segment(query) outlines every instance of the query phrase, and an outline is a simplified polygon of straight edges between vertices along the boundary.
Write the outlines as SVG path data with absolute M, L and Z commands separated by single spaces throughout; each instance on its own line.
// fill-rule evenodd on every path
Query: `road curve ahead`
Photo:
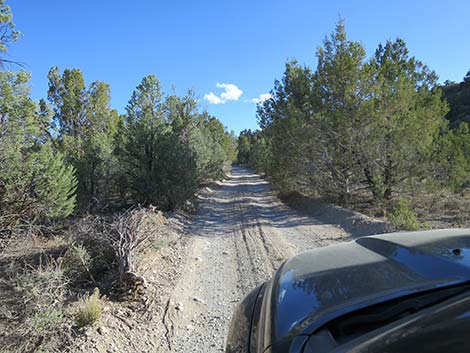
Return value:
M 234 167 L 228 179 L 214 190 L 203 193 L 199 211 L 190 228 L 191 240 L 184 270 L 172 294 L 163 320 L 166 330 L 165 347 L 161 347 L 161 351 L 176 352 L 198 352 L 202 353 L 223 352 L 231 314 L 236 304 L 253 288 L 270 277 L 285 259 L 302 251 L 336 242 L 350 239 L 349 235 L 343 230 L 335 225 L 323 223 L 316 219 L 300 214 L 286 206 L 277 199 L 269 183 L 250 170 L 238 167 Z

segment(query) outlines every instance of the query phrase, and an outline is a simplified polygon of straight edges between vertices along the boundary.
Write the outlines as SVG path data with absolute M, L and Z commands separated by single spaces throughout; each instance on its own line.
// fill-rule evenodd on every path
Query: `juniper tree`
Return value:
M 92 83 L 87 89 L 80 69 L 65 69 L 61 75 L 59 68 L 55 67 L 49 71 L 49 83 L 48 98 L 54 112 L 53 118 L 54 140 L 56 146 L 65 156 L 68 162 L 74 166 L 77 172 L 78 182 L 78 197 L 80 208 L 84 209 L 101 205 L 112 195 L 112 173 L 115 168 L 115 159 L 113 155 L 114 145 L 114 137 L 117 128 L 118 116 L 116 111 L 110 108 L 110 87 L 106 83 L 97 81 Z
M 10 7 L 6 4 L 4 0 L 0 0 L 0 53 L 4 54 L 7 52 L 8 48 L 11 43 L 16 42 L 20 34 L 15 28 L 15 25 L 13 21 L 13 15 Z M 3 63 L 12 63 L 12 60 L 5 59 L 4 55 L 1 55 L 0 60 L 0 64 L 3 68 Z
M 24 70 L 17 73 L 9 72 L 0 72 L 0 202 L 0 222 L 4 228 L 14 227 L 23 222 L 31 222 L 44 221 L 48 219 L 66 217 L 73 211 L 75 204 L 75 195 L 76 181 L 73 168 L 65 166 L 62 155 L 53 151 L 52 147 L 47 140 L 48 133 L 46 121 L 48 117 L 40 114 L 37 105 L 30 99 L 29 76 Z
M 442 178 L 445 186 L 447 186 L 454 191 L 459 191 L 470 184 L 470 129 L 468 123 L 462 122 L 459 126 L 449 131 L 440 138 L 439 141 L 440 153 L 437 155 L 439 159 L 438 162 L 443 167 Z
M 119 132 L 121 142 L 117 150 L 123 167 L 124 179 L 127 183 L 132 198 L 137 202 L 150 203 L 156 204 L 160 198 L 162 188 L 162 184 L 159 165 L 164 137 L 169 131 L 170 127 L 165 124 L 163 112 L 163 100 L 160 81 L 153 75 L 149 75 L 143 79 L 134 91 L 126 108 L 127 113 Z
M 119 141 L 117 150 L 123 168 L 125 184 L 129 189 L 129 193 L 133 202 L 151 203 L 167 210 L 179 207 L 192 197 L 201 183 L 207 180 L 222 177 L 223 167 L 229 159 L 224 147 L 230 151 L 223 126 L 207 114 L 198 112 L 196 99 L 190 90 L 185 96 L 170 95 L 164 99 L 159 80 L 153 75 L 148 75 L 136 88 L 126 108 L 127 114 L 119 129 L 118 137 Z
M 359 159 L 367 184 L 377 199 L 390 199 L 394 191 L 399 191 L 409 181 L 420 181 L 429 176 L 431 157 L 435 149 L 439 133 L 447 126 L 444 117 L 447 112 L 447 106 L 441 97 L 441 92 L 437 87 L 437 75 L 418 60 L 410 56 L 405 42 L 400 38 L 393 42 L 389 41 L 384 45 L 379 45 L 374 56 L 367 65 L 367 72 L 371 83 L 369 96 L 362 110 L 361 125 L 356 134 L 356 139 L 361 142 L 358 147 Z
M 294 62 L 288 62 L 282 80 L 276 82 L 270 98 L 258 107 L 258 118 L 269 153 L 253 155 L 253 141 L 241 133 L 239 140 L 239 155 L 243 161 L 251 159 L 255 166 L 258 158 L 267 158 L 273 180 L 282 191 L 294 190 L 326 196 L 335 196 L 336 200 L 347 201 L 352 193 L 363 188 L 370 190 L 376 202 L 389 199 L 394 191 L 399 191 L 411 183 L 419 183 L 430 178 L 432 156 L 436 154 L 436 143 L 439 133 L 446 130 L 444 116 L 447 111 L 446 104 L 442 100 L 435 73 L 409 54 L 404 41 L 399 39 L 379 46 L 373 58 L 366 62 L 365 51 L 361 44 L 347 39 L 344 24 L 340 22 L 333 33 L 325 39 L 322 46 L 317 51 L 318 64 L 315 72 Z
M 319 130 L 315 135 L 315 153 L 318 157 L 317 170 L 328 177 L 323 182 L 343 201 L 347 201 L 354 187 L 360 180 L 360 167 L 357 162 L 358 131 L 361 127 L 359 112 L 366 95 L 363 84 L 365 80 L 363 66 L 366 54 L 363 44 L 347 39 L 344 24 L 341 20 L 338 24 L 334 33 L 324 40 L 323 46 L 317 50 L 318 64 L 314 77 L 314 89 L 320 103 L 319 110 L 314 123 L 314 128 Z
M 251 130 L 247 129 L 246 129 L 242 131 L 241 131 L 238 138 L 237 157 L 238 164 L 239 163 L 246 164 L 249 162 L 252 145 L 252 136 L 253 134 Z
M 272 97 L 258 106 L 258 118 L 262 131 L 263 136 L 266 140 L 269 151 L 263 155 L 272 160 L 262 163 L 269 167 L 274 182 L 285 192 L 305 190 L 317 184 L 313 180 L 322 176 L 317 170 L 318 153 L 313 153 L 313 149 L 323 147 L 315 144 L 313 135 L 315 131 L 313 120 L 319 109 L 319 104 L 313 90 L 313 73 L 308 67 L 302 66 L 295 61 L 286 62 L 283 78 L 275 82 L 275 86 L 271 93 Z M 251 158 L 251 164 L 259 164 Z M 317 179 L 317 183 L 322 183 Z

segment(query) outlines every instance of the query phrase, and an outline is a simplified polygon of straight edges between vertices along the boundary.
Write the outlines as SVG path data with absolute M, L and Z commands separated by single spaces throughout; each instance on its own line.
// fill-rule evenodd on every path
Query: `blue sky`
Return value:
M 230 1 L 218 0 L 182 1 L 136 0 L 132 1 L 110 0 L 41 0 L 7 0 L 14 14 L 14 20 L 23 36 L 9 51 L 10 58 L 25 63 L 27 70 L 32 72 L 33 98 L 45 98 L 47 90 L 47 72 L 52 66 L 81 68 L 87 82 L 101 80 L 111 84 L 113 107 L 123 112 L 132 91 L 145 75 L 155 73 L 168 93 L 174 85 L 179 94 L 192 87 L 200 99 L 200 106 L 216 116 L 229 128 L 238 132 L 245 128 L 256 128 L 256 106 L 253 102 L 272 88 L 274 79 L 282 77 L 285 61 L 294 58 L 313 67 L 316 65 L 315 52 L 325 35 L 332 31 L 340 16 L 345 19 L 349 37 L 364 44 L 370 56 L 378 43 L 400 36 L 407 41 L 411 53 L 434 69 L 443 81 L 447 79 L 459 81 L 470 68 L 470 41 L 468 37 L 468 20 L 470 13 L 470 1 L 399 0 L 389 1 L 365 0 L 345 1 L 294 0 Z

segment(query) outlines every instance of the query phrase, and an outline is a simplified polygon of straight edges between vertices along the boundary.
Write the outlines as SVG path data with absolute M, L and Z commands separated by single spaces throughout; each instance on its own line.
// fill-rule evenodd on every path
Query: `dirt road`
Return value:
M 249 170 L 238 168 L 234 168 L 229 178 L 215 191 L 205 193 L 199 213 L 189 229 L 192 236 L 184 269 L 168 303 L 163 321 L 166 328 L 165 338 L 167 351 L 176 352 L 223 352 L 228 326 L 233 308 L 251 289 L 271 276 L 278 267 L 286 258 L 305 250 L 339 241 L 350 240 L 349 234 L 337 226 L 323 223 L 313 218 L 300 214 L 284 205 L 275 197 L 270 184 Z

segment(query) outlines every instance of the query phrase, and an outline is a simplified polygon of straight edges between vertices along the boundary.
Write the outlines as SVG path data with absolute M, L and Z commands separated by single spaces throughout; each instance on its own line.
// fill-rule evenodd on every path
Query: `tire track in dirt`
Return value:
M 281 203 L 275 196 L 269 184 L 251 171 L 241 168 L 234 168 L 231 175 L 217 190 L 207 193 L 200 205 L 200 209 L 189 230 L 191 237 L 184 269 L 167 303 L 164 318 L 167 329 L 167 345 L 160 347 L 160 352 L 195 352 L 202 353 L 223 352 L 231 314 L 236 304 L 253 288 L 270 277 L 286 258 L 306 249 L 341 240 L 347 233 L 333 225 L 325 224 L 313 218 L 301 215 Z M 326 242 L 322 242 L 322 237 L 333 239 Z
M 252 288 L 273 273 L 276 267 L 263 241 L 258 229 L 254 225 L 259 223 L 257 212 L 250 205 L 246 206 L 247 200 L 244 189 L 235 198 L 235 202 L 237 206 L 239 217 L 239 224 L 242 238 L 247 250 L 247 254 L 250 261 L 253 277 L 247 280 L 251 281 L 255 280 L 251 287 Z

